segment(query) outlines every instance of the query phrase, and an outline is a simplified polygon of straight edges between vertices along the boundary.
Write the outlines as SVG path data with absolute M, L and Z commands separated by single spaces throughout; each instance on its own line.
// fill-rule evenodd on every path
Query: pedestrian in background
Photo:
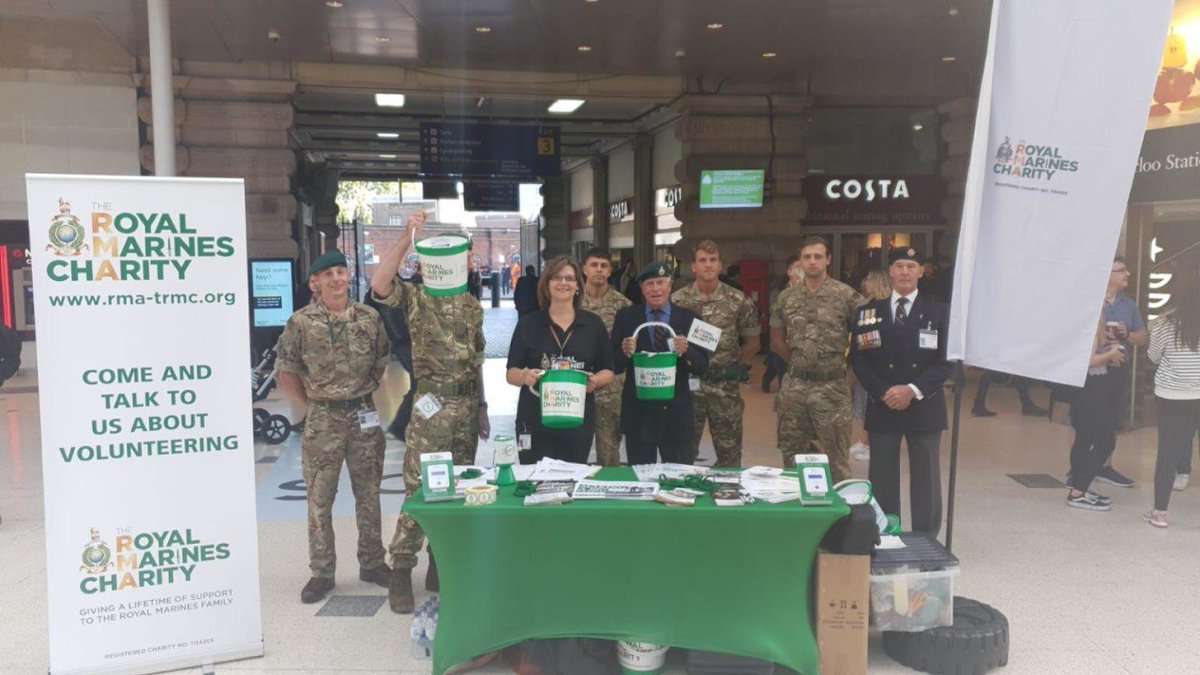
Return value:
M 1144 517 L 1151 525 L 1161 528 L 1167 527 L 1168 508 L 1172 490 L 1186 488 L 1190 474 L 1176 472 L 1182 461 L 1190 457 L 1193 440 L 1200 430 L 1200 276 L 1192 279 L 1178 296 L 1173 310 L 1153 322 L 1150 331 L 1148 358 L 1159 367 L 1155 375 L 1155 395 L 1158 420 L 1158 452 L 1155 471 L 1154 508 Z

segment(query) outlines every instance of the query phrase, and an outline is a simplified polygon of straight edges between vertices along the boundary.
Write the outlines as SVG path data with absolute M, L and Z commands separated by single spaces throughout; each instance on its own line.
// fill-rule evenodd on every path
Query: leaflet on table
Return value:
M 512 466 L 515 479 L 519 481 L 577 481 L 594 475 L 601 467 L 594 465 L 589 465 L 566 462 L 549 458 L 544 458 L 535 464 L 517 465 Z M 495 480 L 497 472 L 495 468 L 485 470 L 484 477 L 490 480 Z
M 654 482 L 600 481 L 590 480 L 580 480 L 576 486 L 572 494 L 573 499 L 580 500 L 610 499 L 615 500 L 653 500 L 659 491 L 659 484 Z
M 793 477 L 757 475 L 746 472 L 742 477 L 741 488 L 757 500 L 773 504 L 777 504 L 800 499 L 800 489 L 797 480 Z
M 631 467 L 634 471 L 639 481 L 656 482 L 661 475 L 673 480 L 680 480 L 691 475 L 706 475 L 709 471 L 709 467 L 689 465 L 674 463 L 655 463 L 651 464 L 635 465 Z
M 747 492 L 743 490 L 731 489 L 722 489 L 712 493 L 714 502 L 718 506 L 740 506 L 753 503 L 756 499 Z

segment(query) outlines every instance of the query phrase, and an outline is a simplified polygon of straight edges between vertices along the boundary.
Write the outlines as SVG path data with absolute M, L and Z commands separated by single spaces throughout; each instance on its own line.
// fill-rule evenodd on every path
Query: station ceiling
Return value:
M 554 96 L 524 93 L 515 81 L 511 93 L 497 92 L 496 81 L 479 72 L 559 74 L 576 85 L 591 78 L 637 77 L 678 79 L 705 79 L 715 87 L 725 78 L 753 78 L 756 82 L 796 81 L 818 64 L 893 67 L 910 64 L 915 72 L 978 71 L 986 42 L 990 0 L 177 0 L 171 1 L 172 53 L 181 60 L 216 62 L 263 61 L 403 67 L 412 71 L 461 71 L 463 75 L 439 91 L 408 91 L 404 109 L 378 109 L 370 87 L 300 84 L 293 99 L 297 114 L 294 139 L 311 160 L 331 162 L 351 170 L 409 173 L 416 164 L 416 125 L 427 118 L 466 117 L 497 121 L 562 123 L 564 162 L 593 154 L 607 139 L 620 138 L 669 116 L 670 93 L 592 96 L 580 111 L 564 118 L 545 111 Z M 77 24 L 108 35 L 133 57 L 148 56 L 146 0 L 4 0 L 0 5 L 0 22 L 17 17 Z M 398 138 L 379 138 L 380 133 L 398 133 Z

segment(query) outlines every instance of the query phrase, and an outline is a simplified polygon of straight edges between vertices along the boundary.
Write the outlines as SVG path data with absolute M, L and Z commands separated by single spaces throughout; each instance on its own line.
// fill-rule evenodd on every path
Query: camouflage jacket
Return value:
M 351 301 L 347 321 L 337 321 L 321 302 L 316 302 L 296 311 L 290 318 L 277 344 L 277 370 L 294 374 L 300 377 L 308 397 L 315 400 L 347 400 L 371 394 L 379 385 L 389 360 L 390 342 L 378 312 L 363 304 Z
M 603 322 L 607 331 L 611 334 L 616 312 L 632 304 L 629 299 L 609 286 L 600 300 L 592 300 L 585 291 L 583 293 L 580 308 L 591 312 L 599 316 Z
M 485 345 L 483 329 L 483 310 L 476 298 L 467 293 L 445 297 L 432 297 L 425 293 L 422 285 L 410 283 L 397 278 L 394 282 L 392 293 L 385 298 L 375 297 L 382 304 L 400 309 L 405 313 L 411 333 L 413 373 L 416 380 L 436 385 L 476 379 L 476 368 L 484 363 Z
M 710 356 L 709 370 L 740 365 L 741 337 L 752 338 L 760 335 L 759 312 L 751 300 L 742 292 L 724 283 L 719 282 L 716 290 L 710 295 L 703 295 L 694 283 L 672 293 L 671 302 L 695 312 L 701 320 L 718 328 L 722 331 L 716 352 Z
M 864 299 L 849 286 L 829 277 L 817 291 L 812 291 L 802 282 L 781 292 L 771 309 L 770 322 L 772 329 L 783 329 L 785 340 L 791 351 L 790 368 L 797 372 L 807 370 L 828 370 L 845 367 L 848 342 L 848 323 Z

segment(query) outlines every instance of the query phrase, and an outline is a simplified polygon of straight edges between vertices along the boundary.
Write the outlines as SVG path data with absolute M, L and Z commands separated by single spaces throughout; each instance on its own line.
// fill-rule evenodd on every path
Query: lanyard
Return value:
M 554 323 L 551 321 L 550 331 L 553 338 L 559 349 L 559 356 L 565 356 L 565 347 L 569 342 L 573 335 L 574 327 L 565 333 L 565 340 L 560 341 L 556 332 Z
M 330 336 L 331 347 L 335 345 L 339 337 L 343 335 L 349 322 L 339 324 L 339 329 L 335 334 L 334 327 L 334 322 L 332 319 L 328 321 L 328 325 Z

